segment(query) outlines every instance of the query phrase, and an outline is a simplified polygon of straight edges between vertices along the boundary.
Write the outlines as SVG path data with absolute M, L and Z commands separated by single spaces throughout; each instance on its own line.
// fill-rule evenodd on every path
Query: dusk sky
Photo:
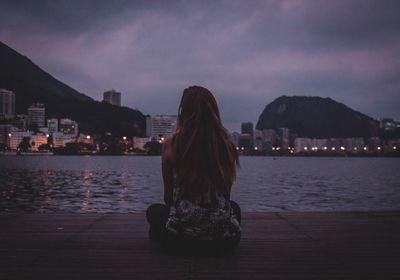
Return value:
M 122 92 L 123 105 L 138 109 L 145 114 L 176 114 L 182 92 L 185 87 L 195 84 L 204 86 L 211 90 L 218 100 L 224 123 L 229 130 L 240 131 L 240 122 L 249 121 L 256 123 L 259 115 L 267 104 L 281 95 L 301 95 L 330 97 L 374 118 L 390 117 L 400 121 L 400 1 L 370 1 L 366 0 L 310 1 L 295 0 L 289 1 L 40 1 L 2 1 L 0 3 L 0 40 L 29 58 L 46 71 L 65 83 L 97 100 L 101 100 L 103 91 L 113 88 Z

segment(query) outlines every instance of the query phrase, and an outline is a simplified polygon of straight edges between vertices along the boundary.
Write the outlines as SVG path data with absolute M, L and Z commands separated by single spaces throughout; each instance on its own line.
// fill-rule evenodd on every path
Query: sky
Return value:
M 200 85 L 209 89 L 217 99 L 224 124 L 230 131 L 240 131 L 241 122 L 252 121 L 255 125 L 261 112 L 267 104 L 282 95 L 298 95 L 330 97 L 374 118 L 392 117 L 400 122 L 400 1 L 376 0 L 330 0 L 234 1 L 125 1 L 85 0 L 75 1 L 37 0 L 33 1 L 1 0 L 0 5 L 0 40 L 32 60 L 43 69 L 80 92 L 84 93 L 97 100 L 101 100 L 103 92 L 112 88 L 122 92 L 122 102 L 124 106 L 138 109 L 145 114 L 176 114 L 183 89 L 191 85 Z

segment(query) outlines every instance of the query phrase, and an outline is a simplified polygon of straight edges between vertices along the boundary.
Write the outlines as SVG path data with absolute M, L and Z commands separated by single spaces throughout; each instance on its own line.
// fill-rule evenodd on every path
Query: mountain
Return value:
M 372 118 L 359 112 L 355 111 L 343 104 L 335 101 L 330 98 L 295 96 L 281 96 L 266 106 L 259 118 L 257 123 L 256 128 L 260 130 L 265 129 L 276 129 L 284 127 L 289 128 L 291 133 L 295 134 L 299 137 L 325 138 L 334 137 L 370 137 L 378 134 L 379 130 L 379 123 Z
M 141 135 L 145 134 L 145 117 L 141 112 L 125 107 L 114 106 L 107 103 L 95 101 L 91 98 L 79 92 L 58 80 L 43 70 L 26 57 L 17 52 L 0 41 L 0 88 L 11 90 L 16 94 L 16 112 L 20 114 L 26 114 L 28 106 L 33 103 L 37 102 L 44 103 L 46 108 L 46 118 L 54 117 L 61 118 L 67 117 L 76 120 L 80 125 L 80 131 L 93 134 L 102 134 L 109 132 L 117 136 L 126 135 L 126 136 Z

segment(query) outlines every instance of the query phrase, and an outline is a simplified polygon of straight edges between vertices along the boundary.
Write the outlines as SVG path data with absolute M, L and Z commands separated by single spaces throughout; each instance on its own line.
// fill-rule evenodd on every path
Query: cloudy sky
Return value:
M 239 131 L 241 121 L 257 121 L 259 115 L 267 104 L 281 95 L 305 95 L 330 97 L 375 118 L 390 117 L 400 120 L 400 1 L 338 0 L 229 1 L 114 1 L 87 0 L 73 1 L 39 0 L 35 1 L 1 0 L 0 5 L 0 40 L 30 58 L 37 64 L 57 78 L 83 93 L 100 101 L 103 91 L 113 88 L 122 92 L 124 105 L 141 110 L 144 114 L 176 114 L 178 103 L 182 92 L 185 87 L 195 84 L 207 87 L 214 93 L 219 103 L 225 125 L 228 129 Z

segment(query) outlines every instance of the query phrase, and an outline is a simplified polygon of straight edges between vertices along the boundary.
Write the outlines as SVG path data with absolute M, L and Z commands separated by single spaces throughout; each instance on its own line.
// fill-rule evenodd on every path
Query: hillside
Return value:
M 259 118 L 256 127 L 258 129 L 277 129 L 283 127 L 289 128 L 291 132 L 299 137 L 313 137 L 317 138 L 340 137 L 370 137 L 378 134 L 379 128 L 379 123 L 375 120 L 367 116 L 329 98 L 298 96 L 281 96 L 266 106 Z
M 1 42 L 0 43 L 0 88 L 11 90 L 16 94 L 16 112 L 20 114 L 26 114 L 26 111 L 30 104 L 37 102 L 44 103 L 46 107 L 46 118 L 56 117 L 60 118 L 67 117 L 74 119 L 80 123 L 81 132 L 101 134 L 106 132 L 110 132 L 117 136 L 126 135 L 126 136 L 143 135 L 145 131 L 145 117 L 141 112 L 125 107 L 120 107 L 101 102 L 95 101 L 91 98 L 75 90 L 69 86 L 56 79 L 36 65 L 32 61 Z

